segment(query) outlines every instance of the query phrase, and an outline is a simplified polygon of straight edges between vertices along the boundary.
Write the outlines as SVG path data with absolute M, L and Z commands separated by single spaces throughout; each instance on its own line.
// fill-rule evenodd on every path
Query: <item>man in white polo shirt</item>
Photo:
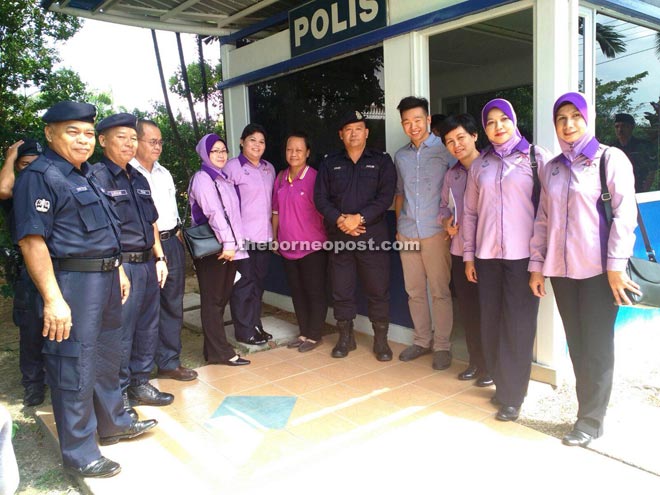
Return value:
M 176 199 L 176 192 L 173 179 L 169 171 L 158 162 L 163 148 L 162 133 L 154 121 L 140 119 L 137 126 L 138 146 L 136 156 L 130 163 L 145 176 L 150 185 L 152 197 L 159 215 L 157 224 L 164 253 L 167 258 L 169 274 L 166 282 L 160 293 L 160 306 L 159 341 L 154 363 L 158 366 L 158 377 L 186 381 L 194 380 L 198 375 L 194 370 L 181 366 L 180 360 L 181 346 L 181 331 L 183 320 L 183 298 L 185 286 L 185 255 L 182 242 L 178 236 L 180 223 Z

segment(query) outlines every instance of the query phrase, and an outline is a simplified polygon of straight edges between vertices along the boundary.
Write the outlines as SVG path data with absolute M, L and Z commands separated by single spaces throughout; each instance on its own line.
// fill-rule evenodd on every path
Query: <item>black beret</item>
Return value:
M 43 151 L 41 144 L 37 141 L 33 139 L 27 138 L 22 145 L 20 145 L 17 151 L 17 159 L 25 156 L 29 156 L 40 155 Z
M 129 113 L 118 113 L 109 116 L 103 119 L 97 124 L 96 128 L 97 132 L 101 133 L 106 130 L 115 127 L 126 127 L 134 129 L 137 129 L 137 117 Z
M 356 110 L 352 110 L 347 112 L 343 115 L 339 121 L 339 131 L 346 125 L 353 123 L 366 121 L 366 119 L 362 113 Z
M 41 119 L 46 123 L 52 123 L 68 121 L 80 121 L 92 123 L 94 122 L 96 115 L 96 106 L 86 103 L 67 101 L 63 101 L 57 103 L 47 110 Z
M 621 122 L 630 124 L 634 126 L 635 125 L 635 121 L 633 116 L 627 113 L 619 113 L 615 115 L 615 123 Z

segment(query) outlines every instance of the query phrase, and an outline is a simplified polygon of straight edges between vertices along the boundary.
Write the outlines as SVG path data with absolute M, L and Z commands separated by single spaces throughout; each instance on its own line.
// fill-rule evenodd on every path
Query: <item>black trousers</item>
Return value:
M 576 391 L 579 407 L 576 428 L 596 438 L 603 434 L 603 422 L 610 397 L 612 388 L 614 361 L 614 324 L 619 308 L 615 304 L 606 273 L 594 277 L 581 280 L 565 278 L 551 278 L 557 304 L 564 326 L 570 355 L 576 379 Z
M 18 278 L 14 286 L 13 315 L 13 320 L 20 332 L 20 344 L 19 364 L 22 375 L 22 384 L 26 389 L 31 386 L 43 386 L 45 381 L 44 362 L 42 351 L 44 340 L 42 335 L 43 325 L 43 301 L 25 266 L 21 266 Z
M 183 322 L 183 301 L 185 285 L 185 254 L 182 242 L 176 236 L 172 236 L 167 240 L 161 242 L 163 250 L 168 259 L 168 275 L 165 285 L 160 291 L 159 336 L 155 359 L 156 364 L 160 370 L 173 370 L 180 366 L 180 356 L 182 347 L 181 340 L 181 333 Z
M 226 362 L 237 354 L 227 340 L 224 325 L 224 312 L 231 295 L 236 269 L 236 262 L 228 262 L 224 263 L 215 256 L 209 256 L 195 261 L 194 262 L 200 290 L 201 318 L 204 337 L 203 354 L 205 360 L 212 363 Z
M 335 319 L 339 321 L 346 320 L 353 320 L 357 314 L 356 293 L 358 276 L 368 301 L 368 316 L 372 322 L 389 322 L 389 295 L 390 255 L 387 251 L 342 251 L 338 253 L 330 253 L 330 267 Z
M 321 338 L 328 307 L 326 295 L 327 253 L 321 250 L 311 253 L 299 259 L 293 260 L 282 258 L 284 267 L 301 336 L 317 341 Z
M 481 327 L 482 345 L 487 366 L 492 375 L 496 385 L 496 398 L 502 405 L 518 407 L 522 404 L 527 391 L 530 375 L 539 301 L 532 293 L 529 286 L 528 258 L 519 260 L 489 259 L 488 260 L 476 259 L 475 264 L 477 272 L 481 313 Z
M 462 257 L 458 256 L 452 255 L 452 279 L 455 291 L 457 297 L 458 307 L 464 327 L 470 366 L 474 366 L 483 371 L 488 371 L 482 349 L 480 322 L 480 315 L 479 292 L 478 285 L 468 281 L 465 275 L 465 266 Z
M 238 271 L 241 275 L 240 280 L 234 285 L 230 301 L 230 307 L 237 340 L 246 340 L 258 334 L 254 328 L 262 326 L 261 319 L 261 309 L 265 278 L 268 272 L 271 253 L 267 250 L 248 250 L 249 257 L 235 262 Z

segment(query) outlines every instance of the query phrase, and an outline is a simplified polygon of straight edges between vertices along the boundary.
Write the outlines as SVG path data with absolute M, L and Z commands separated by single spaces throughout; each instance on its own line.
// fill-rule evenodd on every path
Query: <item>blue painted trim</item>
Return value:
M 370 46 L 381 42 L 386 39 L 401 35 L 415 30 L 422 29 L 499 6 L 515 2 L 518 0 L 469 0 L 437 11 L 426 14 L 389 26 L 384 27 L 326 47 L 229 79 L 218 84 L 218 89 L 224 89 L 258 80 L 263 79 L 321 61 L 330 59 L 338 55 Z
M 660 6 L 656 6 L 639 0 L 589 0 L 591 4 L 604 7 L 631 17 L 647 21 L 648 22 L 657 24 L 660 23 Z
M 226 36 L 220 37 L 220 44 L 232 44 L 241 39 L 246 38 L 253 34 L 283 22 L 288 21 L 288 11 L 284 11 L 282 12 L 250 26 Z

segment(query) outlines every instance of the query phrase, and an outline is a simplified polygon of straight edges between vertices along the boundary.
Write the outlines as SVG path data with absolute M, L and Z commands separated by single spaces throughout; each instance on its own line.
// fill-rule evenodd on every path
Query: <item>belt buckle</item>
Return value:
M 165 231 L 160 233 L 160 240 L 165 241 L 170 239 L 172 235 L 171 231 Z
M 137 253 L 131 253 L 129 256 L 129 262 L 134 263 L 138 263 L 142 261 L 140 255 Z
M 119 259 L 116 257 L 111 257 L 113 258 L 104 259 L 102 263 L 102 271 L 111 271 L 118 267 L 119 265 Z

